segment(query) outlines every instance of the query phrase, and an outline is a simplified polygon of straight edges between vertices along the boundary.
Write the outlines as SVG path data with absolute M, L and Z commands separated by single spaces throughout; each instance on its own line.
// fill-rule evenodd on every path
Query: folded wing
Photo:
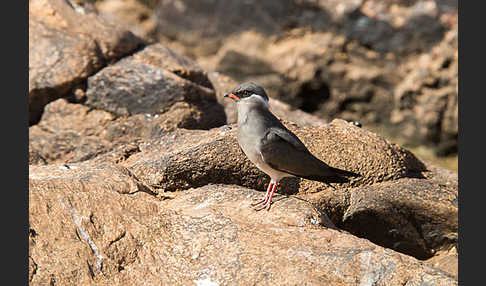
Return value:
M 289 131 L 285 129 L 276 127 L 278 128 L 270 128 L 261 141 L 259 148 L 260 153 L 264 161 L 273 168 L 296 176 L 312 180 L 320 181 L 328 183 L 333 182 L 348 182 L 347 176 L 358 176 L 357 174 L 331 167 L 311 154 L 299 138 Z

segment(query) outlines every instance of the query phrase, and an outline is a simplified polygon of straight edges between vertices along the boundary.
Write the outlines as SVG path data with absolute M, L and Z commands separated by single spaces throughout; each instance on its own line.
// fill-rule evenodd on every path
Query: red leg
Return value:
M 273 195 L 277 187 L 278 183 L 274 183 L 270 194 L 269 195 L 269 196 L 266 196 L 266 200 L 260 208 L 254 209 L 257 211 L 261 210 L 265 208 L 268 210 L 266 211 L 270 210 L 270 205 L 271 207 Z M 267 194 L 268 195 L 268 191 Z
M 271 191 L 273 184 L 271 181 L 268 185 L 267 190 L 265 197 L 261 200 L 254 203 L 251 203 L 251 206 L 255 206 L 263 203 L 264 205 L 268 200 L 270 191 Z

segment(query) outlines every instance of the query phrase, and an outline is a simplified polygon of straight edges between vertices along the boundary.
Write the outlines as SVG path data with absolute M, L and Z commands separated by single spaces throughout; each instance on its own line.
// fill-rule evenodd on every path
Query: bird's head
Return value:
M 235 88 L 230 92 L 225 94 L 224 96 L 232 99 L 237 102 L 260 102 L 264 104 L 264 105 L 268 107 L 268 103 L 269 99 L 264 89 L 257 84 L 252 82 L 246 82 L 241 84 Z

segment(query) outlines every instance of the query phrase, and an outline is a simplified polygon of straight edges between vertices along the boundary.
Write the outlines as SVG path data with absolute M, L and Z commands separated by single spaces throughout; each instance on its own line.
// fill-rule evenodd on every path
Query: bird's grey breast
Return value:
M 265 136 L 267 127 L 265 125 L 265 121 L 262 119 L 258 109 L 253 108 L 249 109 L 245 109 L 243 105 L 243 108 L 239 109 L 238 116 L 238 128 L 237 139 L 239 144 L 243 151 L 250 160 L 255 163 L 261 161 L 261 156 L 259 150 L 260 145 L 264 136 Z

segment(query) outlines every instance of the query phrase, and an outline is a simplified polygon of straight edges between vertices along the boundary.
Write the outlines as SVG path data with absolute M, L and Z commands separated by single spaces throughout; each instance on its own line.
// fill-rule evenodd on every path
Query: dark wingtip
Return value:
M 358 177 L 362 175 L 353 172 L 340 169 L 331 167 L 332 171 L 337 175 L 347 177 Z
M 348 183 L 349 181 L 350 180 L 346 177 L 340 176 L 336 176 L 332 177 L 328 177 L 325 181 L 325 182 L 330 183 Z
M 349 179 L 346 177 L 337 175 L 335 176 L 324 176 L 312 175 L 310 176 L 301 176 L 301 177 L 309 180 L 318 181 L 325 183 L 345 183 L 349 182 Z
M 331 169 L 335 175 L 333 176 L 320 177 L 310 178 L 308 179 L 315 180 L 327 183 L 346 183 L 350 182 L 350 177 L 359 177 L 362 175 L 353 172 L 340 169 L 331 167 Z

